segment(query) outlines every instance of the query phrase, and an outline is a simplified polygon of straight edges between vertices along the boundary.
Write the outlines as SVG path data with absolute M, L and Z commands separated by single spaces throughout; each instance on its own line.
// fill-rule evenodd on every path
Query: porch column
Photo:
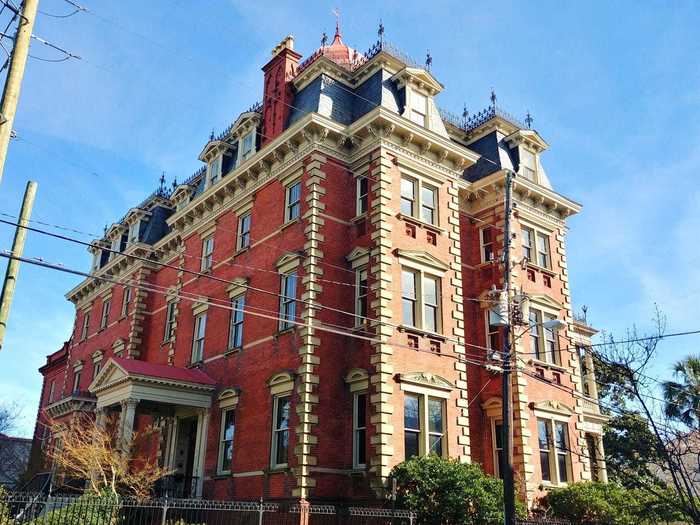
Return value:
M 193 463 L 193 471 L 197 478 L 195 492 L 195 497 L 201 497 L 202 493 L 203 481 L 205 466 L 206 445 L 208 432 L 209 415 L 210 413 L 209 409 L 201 409 L 198 414 L 195 448 L 195 455 Z
M 121 412 L 119 434 L 123 447 L 127 448 L 130 444 L 133 434 L 133 430 L 135 418 L 135 413 L 138 403 L 138 399 L 129 398 L 121 402 Z
M 604 449 L 603 444 L 603 437 L 601 433 L 600 435 L 596 435 L 595 443 L 597 450 L 598 456 L 598 460 L 599 478 L 601 482 L 606 483 L 608 482 L 607 469 L 606 465 Z
M 96 425 L 100 430 L 104 430 L 106 425 L 106 413 L 105 408 L 100 408 L 96 409 L 96 417 L 95 421 Z

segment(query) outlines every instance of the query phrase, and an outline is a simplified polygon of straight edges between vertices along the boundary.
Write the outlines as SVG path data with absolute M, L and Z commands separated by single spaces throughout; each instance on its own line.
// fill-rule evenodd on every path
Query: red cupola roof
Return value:
M 327 46 L 322 46 L 319 50 L 320 54 L 332 60 L 339 65 L 350 69 L 357 61 L 359 57 L 359 53 L 345 44 L 342 39 L 339 22 L 336 22 L 336 31 L 331 45 Z

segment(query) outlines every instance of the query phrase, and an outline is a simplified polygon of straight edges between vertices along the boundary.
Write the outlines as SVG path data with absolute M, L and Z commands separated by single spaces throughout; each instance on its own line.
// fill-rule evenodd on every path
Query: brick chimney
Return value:
M 263 134 L 262 141 L 263 145 L 273 139 L 283 131 L 291 109 L 289 105 L 293 103 L 293 95 L 291 81 L 296 73 L 299 60 L 302 56 L 293 50 L 294 39 L 290 34 L 279 43 L 272 51 L 272 58 L 262 69 L 264 73 L 263 120 Z

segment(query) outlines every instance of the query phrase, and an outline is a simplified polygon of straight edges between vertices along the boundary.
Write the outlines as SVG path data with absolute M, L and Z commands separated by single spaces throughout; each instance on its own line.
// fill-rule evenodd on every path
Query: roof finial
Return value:
M 532 116 L 529 111 L 528 109 L 527 111 L 525 121 L 526 124 L 529 130 L 530 128 L 531 130 L 532 124 L 534 120 Z
M 426 55 L 426 59 L 425 64 L 427 70 L 430 70 L 433 60 L 429 50 L 428 50 Z
M 380 18 L 378 30 L 378 35 L 380 43 L 383 43 L 384 39 L 384 35 L 385 29 L 381 18 Z
M 334 40 L 337 40 L 341 38 L 340 25 L 340 12 L 338 8 L 335 8 L 332 12 L 336 18 L 336 30 L 334 38 Z
M 162 191 L 164 190 L 165 180 L 165 171 L 162 171 L 159 181 L 160 185 L 160 191 Z
M 215 137 L 215 133 L 213 127 L 210 134 L 210 140 L 213 141 Z
M 321 45 L 322 47 L 326 47 L 328 41 L 328 37 L 325 31 L 322 34 L 321 41 Z
M 466 103 L 464 103 L 462 115 L 463 123 L 463 124 L 465 127 L 469 116 L 469 113 L 467 109 Z
M 177 178 L 175 177 L 172 182 L 172 188 L 173 190 L 177 188 L 178 184 L 177 182 Z
M 492 88 L 491 90 L 490 99 L 492 107 L 494 107 L 495 109 L 497 99 L 496 94 L 494 89 Z

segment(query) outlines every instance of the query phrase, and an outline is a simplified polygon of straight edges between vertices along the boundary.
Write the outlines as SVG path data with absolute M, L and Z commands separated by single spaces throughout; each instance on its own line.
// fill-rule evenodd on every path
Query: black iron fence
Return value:
M 85 495 L 81 496 L 48 496 L 43 494 L 21 493 L 9 493 L 0 498 L 0 525 L 111 525 L 115 524 L 146 525 L 299 525 L 302 510 L 299 503 L 252 501 L 222 501 L 164 498 L 141 501 L 125 498 L 115 499 Z M 308 509 L 308 525 L 412 525 L 416 523 L 415 514 L 410 511 L 342 505 L 312 505 Z

